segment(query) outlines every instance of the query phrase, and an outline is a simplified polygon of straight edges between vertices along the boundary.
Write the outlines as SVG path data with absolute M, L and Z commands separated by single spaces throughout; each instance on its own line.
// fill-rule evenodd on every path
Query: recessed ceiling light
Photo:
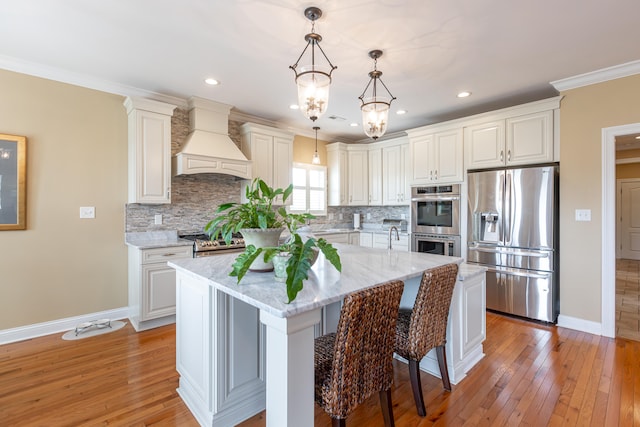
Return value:
M 407 111 L 402 109 L 398 110 L 397 110 L 396 114 L 399 115 L 403 115 L 407 113 Z
M 218 85 L 221 83 L 217 80 L 213 78 L 207 78 L 206 80 L 205 78 L 205 83 L 206 83 L 213 86 Z
M 459 92 L 457 95 L 458 98 L 463 98 L 467 97 L 471 95 L 471 92 L 467 91 L 461 91 L 463 92 Z
M 354 122 L 349 124 L 351 125 L 349 126 L 353 127 L 357 127 L 358 125 L 359 124 Z
M 296 110 L 300 109 L 299 108 L 299 105 L 297 104 L 291 104 L 290 106 L 289 104 L 289 109 Z

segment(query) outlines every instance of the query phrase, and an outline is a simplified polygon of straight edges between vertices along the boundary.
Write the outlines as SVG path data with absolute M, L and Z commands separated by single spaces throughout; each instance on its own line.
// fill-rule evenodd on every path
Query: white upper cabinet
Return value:
M 383 205 L 408 205 L 410 201 L 409 173 L 410 167 L 409 161 L 410 157 L 409 144 L 406 142 L 400 145 L 386 146 L 382 148 L 382 167 L 383 177 L 382 181 L 383 187 Z
M 412 174 L 411 185 L 420 185 L 459 182 L 463 181 L 463 132 L 461 127 L 442 130 L 430 127 L 408 131 L 411 151 L 411 166 Z
M 165 204 L 171 203 L 171 117 L 176 106 L 148 99 L 127 97 L 124 103 L 128 117 L 128 203 Z
M 348 204 L 348 155 L 346 145 L 341 143 L 327 145 L 328 185 L 328 206 L 343 206 Z
M 355 150 L 348 150 L 348 193 L 349 195 L 347 204 L 353 206 L 365 206 L 369 204 L 368 171 L 368 150 L 364 149 L 357 149 Z
M 251 123 L 246 123 L 241 126 L 241 150 L 248 159 L 252 161 L 253 178 L 260 178 L 273 188 L 287 188 L 292 182 L 293 152 L 293 144 L 294 134 L 278 129 Z
M 465 147 L 466 147 L 465 157 L 467 161 L 468 168 L 472 167 L 477 168 L 497 166 L 504 164 L 505 136 L 505 120 L 498 120 L 465 127 L 464 132 Z
M 549 162 L 553 161 L 553 111 L 545 111 L 506 119 L 506 164 L 511 165 L 516 165 Z
M 368 205 L 383 205 L 383 175 L 382 152 L 382 148 L 372 148 L 368 150 L 368 180 L 369 196 Z
M 475 169 L 543 163 L 559 161 L 559 140 L 557 136 L 558 124 L 557 114 L 560 97 L 536 102 L 477 116 L 471 121 L 465 125 L 464 133 L 466 169 Z

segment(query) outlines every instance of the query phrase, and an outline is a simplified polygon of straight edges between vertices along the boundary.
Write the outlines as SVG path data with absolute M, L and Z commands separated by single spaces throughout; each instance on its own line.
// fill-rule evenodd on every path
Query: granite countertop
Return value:
M 320 236 L 324 234 L 334 234 L 356 232 L 367 232 L 377 234 L 388 234 L 388 230 L 384 230 L 378 227 L 363 227 L 362 229 L 346 228 L 330 228 L 312 229 L 312 234 Z M 405 236 L 410 233 L 407 231 L 399 231 L 400 236 Z
M 461 263 L 461 258 L 413 252 L 392 251 L 341 244 L 334 244 L 340 253 L 342 265 L 342 273 L 338 272 L 321 254 L 309 273 L 309 280 L 304 282 L 304 288 L 291 304 L 287 304 L 285 285 L 275 281 L 272 273 L 262 273 L 248 272 L 238 286 L 235 277 L 229 277 L 230 266 L 237 254 L 226 254 L 217 256 L 170 261 L 168 265 L 179 272 L 199 280 L 205 280 L 212 286 L 259 309 L 264 310 L 278 317 L 288 317 L 320 307 L 340 300 L 352 292 L 392 280 L 404 280 L 419 277 L 425 270 L 452 262 Z
M 192 246 L 193 242 L 188 240 L 179 238 L 176 230 L 172 231 L 137 232 L 125 233 L 125 243 L 126 245 L 140 249 L 145 249 L 169 247 L 182 246 Z

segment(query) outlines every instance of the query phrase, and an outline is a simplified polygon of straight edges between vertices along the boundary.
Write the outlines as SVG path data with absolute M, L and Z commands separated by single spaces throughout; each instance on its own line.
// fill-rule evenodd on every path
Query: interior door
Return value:
M 618 235 L 620 254 L 620 258 L 640 260 L 640 180 L 635 181 L 625 182 L 620 182 L 620 198 L 618 219 L 619 231 Z

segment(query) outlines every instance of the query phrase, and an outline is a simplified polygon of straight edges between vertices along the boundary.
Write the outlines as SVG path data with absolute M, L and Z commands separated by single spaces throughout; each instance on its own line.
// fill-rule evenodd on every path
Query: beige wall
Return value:
M 596 322 L 601 322 L 601 234 L 602 228 L 601 201 L 602 193 L 601 158 L 602 128 L 640 122 L 640 109 L 637 104 L 640 97 L 640 75 L 616 80 L 563 92 L 564 97 L 561 103 L 560 114 L 561 161 L 560 172 L 560 314 Z M 575 209 L 591 209 L 592 222 L 575 222 Z
M 294 139 L 293 152 L 293 162 L 306 163 L 310 164 L 315 150 L 315 138 L 310 138 L 298 135 L 296 135 Z M 321 163 L 319 164 L 326 166 L 327 164 L 326 142 L 319 139 L 318 142 L 318 151 Z
M 0 330 L 127 306 L 127 253 L 124 244 L 124 205 L 126 201 L 127 159 L 127 126 L 122 97 L 33 77 L 0 70 L 0 132 L 27 136 L 27 231 L 0 231 Z M 96 219 L 79 219 L 80 206 L 96 206 Z

